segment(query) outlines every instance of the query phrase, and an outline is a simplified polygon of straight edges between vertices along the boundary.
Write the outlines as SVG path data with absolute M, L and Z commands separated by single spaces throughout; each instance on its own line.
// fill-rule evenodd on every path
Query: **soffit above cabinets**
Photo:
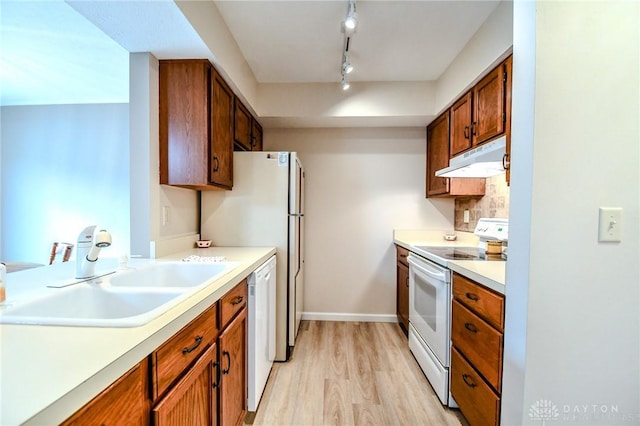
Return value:
M 215 21 L 209 14 L 185 15 L 184 10 L 189 3 L 170 0 L 137 1 L 121 0 L 50 0 L 36 1 L 0 0 L 3 45 L 2 49 L 1 99 L 3 105 L 128 102 L 128 52 L 150 52 L 159 59 L 200 57 L 209 59 L 218 65 L 217 48 L 210 39 L 205 43 L 201 37 L 209 28 L 195 27 L 190 20 Z M 426 1 L 356 0 L 359 24 L 350 49 L 355 70 L 349 77 L 352 82 L 408 84 L 430 82 L 440 77 L 498 5 L 501 1 Z M 226 43 L 237 43 L 236 50 L 248 61 L 244 65 L 257 83 L 339 84 L 343 35 L 340 28 L 347 10 L 347 0 L 309 0 L 205 1 L 218 17 L 215 25 L 226 24 L 229 33 Z M 427 113 L 424 106 L 408 115 L 402 110 L 380 116 L 375 125 L 424 125 Z M 29 79 L 26 83 L 14 84 L 7 76 L 6 59 L 12 60 Z M 306 119 L 315 126 L 336 125 L 336 121 L 313 115 Z M 280 124 L 300 118 L 266 114 L 265 119 Z M 27 40 L 26 31 L 35 34 L 37 41 L 29 48 L 19 44 Z M 370 125 L 371 120 L 361 114 L 353 117 Z M 10 30 L 15 32 L 10 38 L 5 32 Z M 352 96 L 358 97 L 356 86 Z M 351 121 L 339 125 L 355 125 Z

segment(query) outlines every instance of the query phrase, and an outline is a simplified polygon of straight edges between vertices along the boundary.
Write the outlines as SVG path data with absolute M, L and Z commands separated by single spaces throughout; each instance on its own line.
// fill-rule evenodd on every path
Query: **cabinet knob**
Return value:
M 479 298 L 476 294 L 468 292 L 465 295 L 467 299 L 469 299 L 473 301 L 478 301 L 479 299 Z
M 464 381 L 469 387 L 474 388 L 478 385 L 472 380 L 472 377 L 466 374 L 463 374 L 462 377 Z
M 230 353 L 227 351 L 223 351 L 223 357 L 226 357 L 227 359 L 227 366 L 226 368 L 222 370 L 222 374 L 226 374 L 225 375 L 229 373 L 231 364 L 231 360 Z
M 502 161 L 503 168 L 508 171 L 510 167 L 509 154 L 505 153 L 503 156 Z
M 464 325 L 467 330 L 473 333 L 477 333 L 478 330 L 472 323 L 466 322 Z
M 214 362 L 213 364 L 213 368 L 215 368 L 216 372 L 216 381 L 212 383 L 212 387 L 215 388 L 216 388 L 219 386 L 220 382 L 220 365 L 218 362 Z
M 470 136 L 469 131 L 469 126 L 465 126 L 464 129 L 464 137 L 465 139 L 469 139 Z
M 192 346 L 183 348 L 182 351 L 183 355 L 185 355 L 192 352 L 199 347 L 204 337 L 199 335 L 194 338 L 195 342 Z

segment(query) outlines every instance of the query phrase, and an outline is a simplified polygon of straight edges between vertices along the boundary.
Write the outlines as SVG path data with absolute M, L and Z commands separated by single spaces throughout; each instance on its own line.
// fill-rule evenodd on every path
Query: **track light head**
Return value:
M 353 67 L 350 62 L 345 62 L 343 66 L 343 70 L 345 74 L 348 74 L 352 72 L 353 71 Z
M 345 30 L 349 32 L 353 32 L 356 28 L 358 22 L 357 18 L 357 14 L 354 12 L 350 11 L 345 20 L 344 23 Z
M 347 16 L 343 22 L 343 28 L 345 33 L 350 34 L 354 32 L 358 23 L 357 15 L 356 10 L 355 0 L 349 0 L 349 4 Z
M 350 86 L 349 82 L 344 79 L 344 76 L 341 83 L 342 90 L 345 91 L 349 89 L 350 87 Z

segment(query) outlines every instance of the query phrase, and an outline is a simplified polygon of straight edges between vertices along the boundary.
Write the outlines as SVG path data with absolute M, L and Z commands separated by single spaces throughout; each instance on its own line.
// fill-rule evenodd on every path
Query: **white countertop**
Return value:
M 484 261 L 462 260 L 449 260 L 448 265 L 449 269 L 477 282 L 501 294 L 505 294 L 505 279 L 506 261 Z M 461 232 L 456 232 L 457 237 L 457 241 L 446 241 L 443 237 L 446 231 L 438 230 L 394 230 L 394 243 L 414 252 L 421 253 L 413 248 L 417 246 L 460 247 L 473 246 L 477 246 L 478 242 L 478 238 L 471 233 Z
M 207 249 L 195 249 L 154 260 L 134 258 L 130 263 L 131 267 L 148 263 L 180 260 L 191 254 L 203 256 L 226 256 L 227 260 L 239 262 L 239 266 L 227 274 L 214 281 L 143 326 L 130 328 L 43 326 L 0 324 L 0 425 L 5 426 L 24 424 L 39 425 L 57 424 L 67 418 L 149 354 L 257 268 L 276 252 L 275 248 L 234 248 L 216 247 Z M 39 289 L 52 276 L 73 276 L 75 262 L 61 264 L 27 270 L 10 274 L 7 278 L 7 300 Z M 100 259 L 99 265 L 108 267 L 109 259 Z

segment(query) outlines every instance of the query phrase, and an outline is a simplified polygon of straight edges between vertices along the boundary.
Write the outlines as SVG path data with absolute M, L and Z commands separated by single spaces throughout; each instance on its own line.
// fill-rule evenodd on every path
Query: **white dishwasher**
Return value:
M 250 275 L 248 281 L 248 386 L 247 407 L 249 412 L 255 412 L 258 406 L 275 358 L 276 316 L 276 256 L 274 255 Z

